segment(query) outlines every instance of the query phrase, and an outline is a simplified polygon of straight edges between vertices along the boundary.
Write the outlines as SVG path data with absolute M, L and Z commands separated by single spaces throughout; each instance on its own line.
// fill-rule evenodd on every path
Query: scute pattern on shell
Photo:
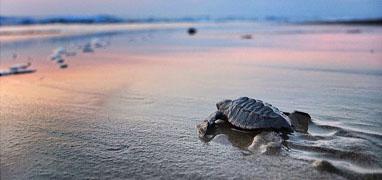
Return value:
M 235 126 L 244 129 L 266 129 L 270 128 L 277 129 L 283 129 L 292 130 L 289 118 L 285 115 L 277 108 L 271 105 L 272 104 L 265 103 L 260 100 L 253 99 L 246 97 L 241 97 L 241 98 L 234 100 L 229 107 L 224 113 L 228 117 L 228 121 Z

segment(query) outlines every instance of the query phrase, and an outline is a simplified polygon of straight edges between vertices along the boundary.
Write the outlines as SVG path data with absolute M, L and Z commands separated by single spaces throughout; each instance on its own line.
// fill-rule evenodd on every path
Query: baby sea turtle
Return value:
M 235 100 L 224 100 L 216 104 L 218 110 L 210 115 L 204 122 L 198 125 L 199 136 L 204 137 L 215 125 L 215 121 L 220 120 L 225 121 L 229 123 L 234 127 L 238 129 L 245 130 L 271 130 L 287 134 L 296 131 L 306 133 L 308 128 L 309 123 L 311 118 L 310 118 L 309 114 L 297 111 L 290 113 L 282 112 L 277 108 L 268 103 L 258 100 L 246 97 L 242 97 Z

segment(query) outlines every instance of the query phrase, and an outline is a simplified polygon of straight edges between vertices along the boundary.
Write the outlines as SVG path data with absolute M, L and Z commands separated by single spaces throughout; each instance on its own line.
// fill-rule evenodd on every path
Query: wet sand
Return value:
M 29 56 L 33 57 L 31 65 L 39 71 L 31 74 L 0 77 L 1 119 L 1 179 L 59 178 L 178 178 L 303 179 L 380 178 L 382 173 L 382 137 L 380 117 L 382 113 L 382 61 L 382 29 L 378 27 L 350 26 L 309 26 L 273 25 L 228 23 L 222 24 L 195 25 L 199 32 L 194 36 L 188 36 L 184 25 L 168 29 L 124 30 L 117 34 L 101 34 L 50 39 L 46 38 L 29 40 L 2 42 L 1 69 L 23 61 Z M 296 133 L 285 142 L 286 146 L 279 155 L 265 155 L 248 151 L 248 142 L 252 141 L 248 135 L 224 129 L 220 132 L 223 136 L 209 142 L 199 140 L 195 126 L 215 110 L 216 101 L 227 98 L 236 98 L 241 96 L 248 96 L 265 100 L 285 111 L 301 110 L 311 114 L 313 122 L 308 135 Z M 80 53 L 76 56 L 67 58 L 68 68 L 60 69 L 48 59 L 52 49 L 61 46 L 69 47 L 87 42 L 95 36 L 112 42 L 110 46 L 98 49 L 93 53 Z M 326 160 L 336 168 L 317 168 L 316 160 Z M 252 34 L 253 39 L 241 39 L 242 34 Z M 360 29 L 360 33 L 346 33 L 350 29 Z M 19 57 L 14 60 L 10 57 L 12 53 L 19 53 Z

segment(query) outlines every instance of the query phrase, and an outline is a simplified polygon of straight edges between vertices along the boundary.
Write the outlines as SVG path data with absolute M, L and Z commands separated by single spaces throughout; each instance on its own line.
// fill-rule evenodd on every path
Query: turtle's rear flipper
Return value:
M 310 121 L 311 123 L 311 118 L 309 114 L 304 112 L 298 111 L 294 111 L 294 112 L 286 114 L 290 118 L 292 126 L 293 126 L 295 131 L 303 133 L 307 133 L 308 132 L 308 128 Z

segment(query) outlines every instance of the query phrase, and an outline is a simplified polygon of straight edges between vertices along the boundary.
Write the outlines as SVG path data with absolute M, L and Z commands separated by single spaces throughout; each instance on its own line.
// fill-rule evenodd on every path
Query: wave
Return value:
M 314 24 L 333 25 L 331 24 L 336 25 L 372 25 L 381 26 L 382 24 L 382 18 L 373 18 L 369 19 L 354 19 L 336 20 L 327 20 L 309 21 L 304 22 L 302 23 L 309 24 Z
M 0 16 L 0 24 L 1 26 L 10 25 L 24 25 L 43 24 L 53 24 L 57 23 L 64 24 L 84 24 L 115 23 L 119 23 L 124 22 L 124 19 L 113 16 L 105 15 L 99 15 L 95 16 L 64 16 L 44 17 L 40 18 L 30 17 L 7 16 Z
M 146 23 L 169 22 L 195 22 L 210 21 L 210 18 L 206 17 L 194 17 L 172 18 L 122 18 L 114 16 L 108 15 L 98 15 L 96 16 L 63 16 L 43 17 L 37 18 L 39 17 L 29 17 L 7 16 L 0 16 L 0 26 L 19 25 L 23 25 L 46 24 L 103 24 L 124 23 Z
M 97 15 L 93 16 L 56 16 L 40 17 L 18 16 L 0 16 L 0 26 L 21 25 L 48 24 L 99 24 L 122 23 L 150 23 L 173 22 L 223 22 L 242 21 L 265 22 L 288 23 L 320 24 L 346 24 L 353 25 L 351 24 L 366 25 L 382 25 L 382 17 L 374 18 L 366 18 L 362 19 L 352 18 L 339 18 L 335 19 L 329 18 L 291 18 L 279 16 L 250 17 L 232 16 L 228 16 L 224 17 L 214 18 L 207 16 L 180 17 L 178 18 L 162 18 L 158 17 L 140 18 L 123 18 L 115 16 L 109 15 Z

